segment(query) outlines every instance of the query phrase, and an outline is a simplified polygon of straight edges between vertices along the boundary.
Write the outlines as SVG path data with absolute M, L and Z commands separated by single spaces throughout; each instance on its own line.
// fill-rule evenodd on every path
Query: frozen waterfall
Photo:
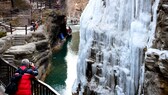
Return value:
M 79 95 L 83 95 L 84 92 L 88 95 L 92 93 L 96 93 L 96 95 L 141 95 L 143 92 L 144 68 L 144 48 L 151 47 L 154 36 L 157 15 L 156 12 L 159 0 L 89 0 L 89 2 L 81 16 L 81 20 L 80 25 L 81 25 L 80 32 L 80 38 L 79 55 L 77 67 L 77 79 L 74 84 L 73 93 L 78 89 L 74 87 L 78 87 Z

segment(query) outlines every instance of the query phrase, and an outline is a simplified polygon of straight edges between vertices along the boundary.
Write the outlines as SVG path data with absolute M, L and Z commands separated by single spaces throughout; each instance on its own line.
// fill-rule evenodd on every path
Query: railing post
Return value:
M 51 0 L 48 0 L 49 8 L 51 9 L 52 8 L 51 5 Z
M 40 5 L 42 9 L 43 4 L 42 6 L 42 1 L 40 4 Z
M 27 36 L 27 25 L 25 25 L 25 33 Z
M 38 1 L 37 3 L 37 10 L 38 8 Z
M 12 35 L 12 26 L 10 22 L 10 31 Z

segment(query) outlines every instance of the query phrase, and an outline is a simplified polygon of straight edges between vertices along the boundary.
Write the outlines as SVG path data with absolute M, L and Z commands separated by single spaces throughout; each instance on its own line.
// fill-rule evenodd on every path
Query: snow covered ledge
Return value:
M 147 95 L 167 95 L 168 91 L 168 80 L 167 82 L 168 76 L 168 51 L 166 50 L 161 50 L 157 49 L 149 48 L 146 53 L 145 64 L 145 71 L 144 88 L 144 93 Z
M 168 69 L 168 63 L 167 65 L 168 61 L 168 51 L 166 50 L 161 50 L 157 49 L 149 48 L 146 53 L 146 59 L 145 60 L 147 69 L 150 70 L 156 71 L 154 70 L 159 69 L 160 71 L 163 75 L 163 76 L 168 78 L 168 72 L 167 67 Z

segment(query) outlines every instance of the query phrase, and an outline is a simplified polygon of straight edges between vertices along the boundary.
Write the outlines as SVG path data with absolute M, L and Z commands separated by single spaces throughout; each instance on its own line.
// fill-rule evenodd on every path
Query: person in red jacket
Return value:
M 32 95 L 31 86 L 32 88 L 31 83 L 31 79 L 38 75 L 38 72 L 36 68 L 32 62 L 31 62 L 27 59 L 23 59 L 21 63 L 21 65 L 16 71 L 15 75 L 17 76 L 18 74 L 18 77 L 21 73 L 21 77 L 18 82 L 18 89 L 14 95 Z

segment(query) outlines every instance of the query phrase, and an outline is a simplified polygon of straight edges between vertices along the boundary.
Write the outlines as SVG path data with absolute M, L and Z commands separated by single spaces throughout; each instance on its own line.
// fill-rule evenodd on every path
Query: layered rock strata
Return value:
M 168 1 L 166 0 L 160 0 L 160 2 L 158 8 L 158 14 L 156 30 L 155 35 L 155 39 L 153 42 L 153 48 L 155 49 L 148 49 L 146 53 L 145 66 L 145 70 L 144 91 L 145 95 L 167 95 L 168 93 L 168 54 L 167 56 L 168 52 Z
M 42 80 L 44 80 L 47 73 L 50 67 L 50 58 L 51 54 L 49 45 L 48 38 L 43 32 L 34 32 L 34 33 L 26 35 L 17 35 L 7 36 L 0 39 L 1 40 L 0 43 L 1 49 L 0 47 L 1 57 L 3 57 L 8 61 L 12 64 L 18 66 L 20 65 L 22 59 L 25 58 L 26 58 L 33 62 L 38 69 L 39 73 L 38 78 Z M 16 36 L 20 38 L 22 37 L 22 44 L 19 40 L 20 45 L 16 44 L 14 46 L 14 42 L 16 43 L 18 42 L 13 39 L 16 37 Z

